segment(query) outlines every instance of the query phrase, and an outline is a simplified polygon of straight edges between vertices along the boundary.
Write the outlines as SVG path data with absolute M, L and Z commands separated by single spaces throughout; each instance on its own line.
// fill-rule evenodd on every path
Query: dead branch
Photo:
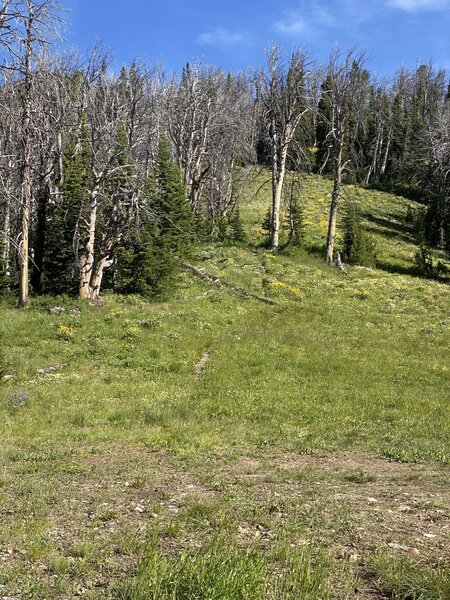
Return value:
M 194 266 L 188 263 L 183 262 L 181 266 L 186 270 L 188 270 L 201 279 L 219 287 L 226 287 L 238 295 L 248 298 L 253 299 L 266 304 L 276 306 L 281 306 L 276 301 L 257 295 L 247 290 L 218 277 L 208 274 Z

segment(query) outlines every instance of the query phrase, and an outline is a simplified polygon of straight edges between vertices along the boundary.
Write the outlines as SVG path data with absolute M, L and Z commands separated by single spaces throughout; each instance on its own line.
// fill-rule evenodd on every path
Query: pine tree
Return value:
M 261 227 L 263 231 L 267 233 L 267 236 L 271 236 L 270 235 L 272 220 L 272 209 L 270 205 L 264 216 L 264 218 L 261 224 Z M 269 240 L 267 240 L 267 243 L 269 243 Z
M 171 156 L 166 137 L 161 137 L 155 170 L 149 176 L 145 189 L 143 207 L 138 228 L 134 224 L 124 237 L 117 251 L 117 269 L 114 286 L 117 291 L 124 293 L 138 293 L 148 297 L 159 297 L 168 295 L 173 288 L 182 258 L 190 253 L 194 224 L 194 217 L 187 199 L 186 190 L 178 168 Z
M 431 250 L 425 243 L 421 243 L 419 248 L 415 255 L 414 260 L 416 266 L 418 270 L 420 275 L 427 277 L 433 277 L 436 273 L 433 263 L 433 259 Z
M 48 206 L 47 213 L 48 222 L 44 253 L 43 268 L 43 289 L 46 294 L 53 294 L 74 293 L 77 285 L 75 253 L 73 243 L 77 222 L 82 206 L 88 202 L 88 191 L 92 178 L 90 161 L 89 130 L 84 116 L 80 128 L 80 135 L 79 140 L 74 139 L 70 142 L 65 150 L 63 158 L 63 180 L 60 185 L 62 196 L 53 203 Z
M 237 204 L 229 220 L 230 232 L 231 241 L 239 243 L 244 243 L 247 241 L 247 237 L 242 221 L 240 214 L 240 210 Z
M 376 246 L 372 237 L 365 232 L 362 226 L 362 221 L 360 211 L 353 203 L 347 209 L 344 219 L 343 260 L 350 264 L 356 264 L 366 266 L 373 266 L 376 261 Z
M 175 255 L 180 257 L 188 253 L 193 240 L 194 217 L 187 198 L 187 191 L 178 166 L 172 158 L 166 137 L 163 135 L 160 141 L 154 177 L 155 183 L 155 190 L 151 203 L 151 207 L 155 214 L 158 222 L 159 235 L 164 237 L 168 246 Z
M 301 247 L 304 242 L 305 229 L 303 208 L 299 201 L 298 197 L 292 197 L 288 209 L 288 215 L 289 243 L 290 244 L 297 247 Z

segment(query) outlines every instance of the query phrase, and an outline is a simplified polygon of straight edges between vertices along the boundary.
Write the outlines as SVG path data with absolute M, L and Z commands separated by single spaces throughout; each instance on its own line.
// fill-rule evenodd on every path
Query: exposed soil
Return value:
M 145 543 L 157 532 L 159 546 L 167 552 L 199 547 L 215 530 L 211 521 L 190 527 L 188 518 L 178 534 L 169 531 L 171 523 L 200 503 L 217 503 L 224 512 L 240 543 L 268 546 L 284 532 L 293 547 L 310 544 L 328 547 L 337 560 L 350 562 L 358 572 L 363 583 L 355 592 L 355 598 L 382 598 L 366 565 L 366 557 L 380 550 L 400 554 L 429 565 L 449 561 L 450 505 L 450 470 L 446 466 L 395 463 L 368 455 L 346 452 L 322 455 L 271 454 L 254 456 L 207 456 L 201 460 L 179 460 L 166 453 L 133 448 L 115 448 L 88 454 L 79 448 L 63 460 L 15 459 L 5 463 L 0 509 L 3 533 L 0 539 L 0 566 L 5 570 L 17 568 L 52 587 L 60 575 L 30 549 L 37 534 L 75 567 L 67 573 L 69 590 L 62 598 L 106 596 L 111 580 L 120 579 L 133 568 Z M 94 544 L 96 556 L 91 570 L 77 576 L 75 564 L 79 557 L 79 545 L 87 542 Z M 0 596 L 17 599 L 25 598 L 20 591 L 3 584 L 0 588 Z M 28 525 L 39 519 L 46 523 L 39 534 L 26 532 Z

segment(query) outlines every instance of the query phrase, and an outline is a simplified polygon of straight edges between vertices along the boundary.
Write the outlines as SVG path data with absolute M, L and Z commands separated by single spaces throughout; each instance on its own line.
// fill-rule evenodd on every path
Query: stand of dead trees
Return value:
M 146 272 L 146 261 L 153 261 L 153 272 L 146 275 L 148 286 L 153 287 L 162 268 L 158 253 L 169 250 L 167 231 L 162 237 L 162 226 L 177 228 L 173 214 L 160 215 L 161 210 L 177 210 L 181 193 L 190 209 L 197 237 L 224 240 L 237 230 L 240 197 L 250 184 L 256 163 L 271 170 L 270 249 L 281 247 L 283 197 L 293 205 L 292 186 L 285 190 L 288 173 L 317 172 L 333 178 L 325 259 L 328 264 L 334 264 L 336 231 L 342 183 L 354 182 L 396 190 L 422 200 L 426 206 L 423 228 L 424 243 L 450 250 L 450 130 L 450 98 L 447 75 L 427 63 L 412 71 L 400 70 L 391 82 L 375 80 L 366 69 L 362 54 L 333 52 L 326 67 L 317 66 L 303 50 L 296 50 L 286 59 L 276 45 L 268 51 L 266 68 L 258 73 L 226 73 L 217 68 L 187 64 L 179 75 L 168 75 L 162 69 L 137 62 L 115 74 L 109 67 L 109 57 L 98 45 L 86 56 L 53 52 L 52 43 L 59 35 L 62 12 L 55 0 L 4 0 L 0 4 L 0 249 L 0 289 L 16 293 L 19 306 L 27 306 L 29 293 L 72 293 L 95 302 L 105 286 L 114 288 L 124 259 Z M 179 196 L 164 205 L 155 195 L 161 189 L 158 155 L 161 140 L 166 138 L 174 163 L 165 163 Z M 290 219 L 290 240 L 299 239 L 294 233 L 302 201 L 300 192 Z

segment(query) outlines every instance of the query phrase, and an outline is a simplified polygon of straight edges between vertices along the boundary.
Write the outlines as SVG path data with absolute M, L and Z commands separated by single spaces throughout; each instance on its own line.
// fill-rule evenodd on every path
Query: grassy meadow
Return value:
M 213 245 L 199 249 L 195 264 L 205 271 L 277 302 L 273 307 L 201 281 L 184 271 L 173 300 L 153 304 L 139 297 L 106 295 L 95 308 L 67 298 L 38 298 L 23 312 L 4 299 L 0 316 L 10 374 L 0 387 L 0 599 L 118 598 L 124 600 L 216 600 L 381 598 L 443 600 L 450 597 L 448 552 L 449 520 L 449 391 L 449 285 L 418 277 L 414 266 L 415 238 L 404 218 L 410 201 L 385 193 L 346 186 L 345 197 L 360 204 L 367 228 L 376 238 L 379 251 L 378 268 L 350 267 L 348 276 L 324 266 L 319 254 L 326 234 L 330 181 L 310 176 L 303 182 L 307 249 L 271 254 L 261 247 L 261 222 L 268 204 L 269 186 L 263 186 L 256 198 L 249 192 L 241 212 L 251 243 L 237 247 Z M 49 312 L 56 304 L 65 307 L 58 315 Z

